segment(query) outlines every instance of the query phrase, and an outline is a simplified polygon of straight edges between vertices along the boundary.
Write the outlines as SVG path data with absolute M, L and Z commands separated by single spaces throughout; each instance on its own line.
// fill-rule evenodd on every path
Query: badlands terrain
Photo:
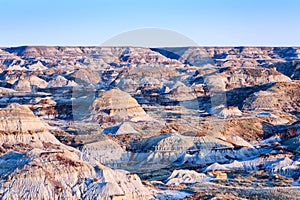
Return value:
M 0 48 L 0 200 L 23 199 L 190 199 L 300 199 L 300 47 L 203 47 L 169 48 L 107 47 L 24 47 Z

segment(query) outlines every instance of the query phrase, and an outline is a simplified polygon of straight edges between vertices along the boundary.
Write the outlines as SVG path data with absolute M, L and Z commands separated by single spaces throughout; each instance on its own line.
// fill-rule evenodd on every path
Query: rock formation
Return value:
M 69 86 L 70 87 L 78 85 L 73 81 L 68 80 L 62 76 L 58 75 L 56 78 L 50 81 L 49 82 L 47 87 L 67 87 Z
M 260 91 L 253 94 L 245 100 L 243 108 L 245 109 L 252 110 L 275 110 L 292 111 L 296 110 L 299 111 L 299 103 L 300 89 L 300 85 L 299 81 L 294 81 L 296 82 L 280 82 L 275 84 L 265 91 Z
M 210 178 L 205 174 L 203 173 L 197 173 L 196 171 L 190 170 L 174 170 L 171 175 L 167 180 L 166 184 L 169 185 L 178 185 L 184 183 L 191 183 L 200 182 L 209 181 Z
M 49 132 L 44 124 L 36 117 L 33 114 L 28 107 L 17 104 L 11 104 L 6 108 L 0 110 L 2 118 L 0 122 L 1 135 L 0 139 L 1 149 L 0 163 L 0 189 L 1 199 L 78 199 L 82 198 L 89 199 L 110 199 L 120 195 L 124 199 L 147 199 L 151 197 L 151 193 L 141 182 L 138 176 L 123 171 L 113 170 L 98 163 L 91 164 L 81 160 L 81 153 L 77 150 L 62 144 Z
M 151 199 L 152 195 L 156 199 L 177 198 L 219 198 L 236 199 L 243 196 L 249 198 L 292 199 L 299 196 L 299 164 L 300 140 L 299 123 L 300 111 L 299 107 L 300 47 L 189 47 L 167 48 L 103 47 L 24 47 L 0 48 L 0 199 Z
M 79 69 L 75 71 L 71 76 L 74 80 L 76 83 L 80 83 L 84 85 L 89 84 L 95 85 L 101 81 L 102 80 L 100 76 L 97 71 L 94 71 L 86 69 Z
M 100 95 L 93 103 L 92 108 L 91 120 L 100 122 L 103 121 L 124 121 L 128 120 L 135 121 L 145 121 L 150 120 L 146 113 L 136 100 L 132 97 L 128 93 L 124 92 L 117 88 L 114 88 Z
M 138 134 L 138 132 L 132 127 L 131 123 L 127 122 L 125 122 L 121 124 L 116 126 L 105 128 L 107 129 L 104 129 L 102 133 L 105 134 L 121 135 L 124 134 Z

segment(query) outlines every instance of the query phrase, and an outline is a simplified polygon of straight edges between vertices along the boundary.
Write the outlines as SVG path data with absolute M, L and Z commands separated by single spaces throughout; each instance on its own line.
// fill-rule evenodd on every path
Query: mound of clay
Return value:
M 37 149 L 33 149 L 25 154 L 21 154 L 16 152 L 10 152 L 0 157 L 0 178 L 6 176 L 5 184 L 0 184 L 1 199 L 53 199 L 101 199 L 99 200 L 114 199 L 121 196 L 124 199 L 150 199 L 151 195 L 150 191 L 142 183 L 138 176 L 124 171 L 113 170 L 100 164 L 93 166 L 83 161 L 74 153 L 70 152 L 48 151 L 44 151 Z
M 86 69 L 79 69 L 73 73 L 71 77 L 76 80 L 75 81 L 76 83 L 89 84 L 95 85 L 102 80 L 100 76 L 97 72 L 98 71 L 94 71 Z
M 114 88 L 110 90 L 101 94 L 93 103 L 92 108 L 91 120 L 100 122 L 107 121 L 124 121 L 128 120 L 135 121 L 145 121 L 149 120 L 149 117 L 143 109 L 134 98 L 129 95 L 128 93 L 124 92 L 117 88 Z
M 189 183 L 204 182 L 209 180 L 209 177 L 207 176 L 203 173 L 197 173 L 196 171 L 190 170 L 174 170 L 171 175 L 167 180 L 166 184 L 169 185 L 178 185 L 182 183 Z
M 20 92 L 31 92 L 31 85 L 29 80 L 23 79 L 19 79 L 21 80 L 16 81 L 13 86 L 13 89 Z
M 0 199 L 26 199 L 24 200 L 34 199 L 113 199 L 121 197 L 124 199 L 151 199 L 151 192 L 142 183 L 138 176 L 121 170 L 113 170 L 102 165 L 98 162 L 91 164 L 81 159 L 81 155 L 76 149 L 61 144 L 52 134 L 48 132 L 47 128 L 31 111 L 27 106 L 16 104 L 11 104 L 5 108 L 0 109 L 0 194 Z
M 32 113 L 32 112 L 27 106 L 14 103 L 9 105 L 5 108 L 0 108 L 0 147 L 4 145 L 4 150 L 7 151 L 13 145 L 19 145 L 21 149 L 23 144 L 29 148 L 36 147 L 43 148 L 47 143 L 56 144 L 60 145 L 60 143 L 53 135 L 49 133 L 44 123 Z
M 121 147 L 119 144 L 114 141 L 109 139 L 105 139 L 100 141 L 89 143 L 82 146 L 81 150 L 83 154 L 83 159 L 93 162 L 97 161 L 101 163 L 112 165 L 114 164 L 116 160 L 120 160 L 125 152 Z
M 32 112 L 29 108 L 28 106 L 22 105 L 15 103 L 9 105 L 5 108 L 0 109 L 0 131 L 3 133 L 13 133 L 17 132 L 22 133 L 26 133 L 37 132 L 45 130 L 45 126 L 43 122 L 38 119 Z
M 133 128 L 131 123 L 127 122 L 125 122 L 117 126 L 109 127 L 103 130 L 103 134 L 122 135 L 125 134 L 138 134 L 138 132 Z
M 47 87 L 49 88 L 54 87 L 68 87 L 77 86 L 77 84 L 73 81 L 71 81 L 67 79 L 62 76 L 58 75 L 56 78 L 50 81 Z
M 213 109 L 212 114 L 216 114 L 221 118 L 226 118 L 235 117 L 242 116 L 242 112 L 237 108 L 239 107 L 230 107 L 226 108 L 223 107 L 218 109 Z

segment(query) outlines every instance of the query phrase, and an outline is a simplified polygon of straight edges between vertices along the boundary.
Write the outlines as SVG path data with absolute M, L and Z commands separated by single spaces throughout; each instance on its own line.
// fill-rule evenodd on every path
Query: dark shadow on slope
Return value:
M 298 58 L 297 49 L 296 49 L 292 47 L 275 47 L 273 51 L 280 57 L 283 58 L 288 61 L 291 60 L 296 59 Z
M 189 47 L 179 47 L 177 48 L 150 48 L 151 50 L 159 53 L 164 56 L 168 58 L 173 59 L 179 60 L 181 56 L 185 53 L 185 51 L 189 49 Z
M 0 81 L 0 87 L 5 88 L 12 89 L 13 85 L 9 83 L 2 81 Z
M 248 87 L 235 88 L 226 92 L 227 104 L 227 106 L 238 106 L 240 110 L 242 108 L 244 100 L 252 94 L 259 91 L 264 91 L 273 86 L 276 83 L 269 83 L 267 84 L 259 85 Z
M 261 139 L 266 139 L 274 135 L 277 131 L 277 130 L 276 126 L 275 126 L 271 124 L 266 122 L 262 122 L 261 125 L 262 123 L 262 129 L 264 133 L 261 135 Z
M 29 46 L 19 46 L 21 47 L 16 47 L 4 48 L 3 50 L 7 52 L 16 54 L 18 56 L 23 56 L 24 54 L 24 53 L 28 47 Z
M 268 67 L 275 67 L 277 71 L 289 77 L 294 80 L 300 80 L 300 60 L 291 60 L 293 61 L 279 62 L 278 62 Z
M 228 54 L 224 52 L 219 54 L 214 54 L 214 57 L 212 58 L 217 59 L 226 59 L 228 55 Z
M 151 48 L 151 50 L 157 52 L 166 57 L 172 59 L 180 60 L 187 50 L 191 49 L 195 49 L 198 47 L 179 47 L 177 48 Z M 212 57 L 210 57 L 207 55 L 202 55 L 194 56 L 192 55 L 191 57 L 189 56 L 183 60 L 180 61 L 184 64 L 188 64 L 192 66 L 195 66 L 200 67 L 209 64 L 215 64 L 215 63 Z M 207 53 L 208 52 L 204 53 L 207 54 Z
M 300 112 L 296 110 L 289 112 L 291 114 L 297 117 L 298 118 L 300 118 Z
M 5 176 L 6 176 L 11 173 L 18 168 L 23 166 L 29 162 L 31 160 L 26 156 L 24 155 L 14 151 L 11 151 L 1 156 L 0 157 L 0 163 L 4 163 L 0 165 L 0 177 Z
M 299 135 L 300 131 L 300 122 L 298 121 L 291 124 L 288 124 L 274 125 L 270 123 L 266 122 L 262 122 L 262 130 L 265 132 L 263 133 L 265 134 L 261 135 L 261 139 L 266 139 L 276 134 L 282 138 L 282 141 L 285 141 L 298 135 Z
M 120 126 L 118 125 L 110 127 L 109 127 L 103 130 L 102 134 L 108 135 L 106 134 L 111 134 L 115 135 L 117 132 Z

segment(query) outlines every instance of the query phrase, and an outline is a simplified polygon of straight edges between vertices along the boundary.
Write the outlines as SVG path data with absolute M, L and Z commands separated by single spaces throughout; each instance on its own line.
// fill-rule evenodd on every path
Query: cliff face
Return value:
M 25 154 L 21 154 L 12 152 L 0 158 L 1 165 L 0 170 L 2 179 L 0 189 L 2 199 L 83 199 L 110 199 L 116 196 L 121 196 L 125 199 L 149 199 L 152 195 L 150 191 L 142 184 L 140 179 L 136 175 L 127 173 L 123 171 L 114 170 L 100 165 L 93 166 L 79 159 L 74 153 L 68 152 L 42 151 L 37 149 L 33 149 Z M 8 162 L 11 165 L 7 166 Z
M 110 199 L 114 196 L 120 195 L 125 199 L 148 199 L 152 195 L 148 189 L 144 186 L 136 175 L 121 171 L 116 171 L 97 163 L 91 164 L 82 160 L 82 154 L 77 150 L 73 148 L 62 144 L 52 135 L 42 121 L 37 118 L 27 106 L 16 104 L 10 104 L 6 108 L 2 108 L 0 111 L 2 117 L 1 122 L 0 149 L 0 199 L 79 199 L 83 198 L 90 199 Z M 126 180 L 133 179 L 129 182 Z
M 158 188 L 187 189 L 198 192 L 204 183 L 209 182 L 212 191 L 228 185 L 239 191 L 245 192 L 241 187 L 234 185 L 236 182 L 255 191 L 259 187 L 271 187 L 299 185 L 299 109 L 300 47 L 196 47 L 172 48 L 93 47 L 25 47 L 0 48 L 0 199 L 150 199 L 154 194 L 157 199 L 171 198 L 167 193 L 160 197 Z
M 47 129 L 44 123 L 32 113 L 32 112 L 27 106 L 14 103 L 9 105 L 5 108 L 1 108 L 0 111 L 1 114 L 0 127 L 1 132 L 0 137 L 0 145 L 2 145 L 2 151 L 17 150 L 17 149 L 21 151 L 32 148 L 44 148 L 49 143 L 53 145 L 58 145 L 63 146 Z
M 0 131 L 4 133 L 9 133 L 18 132 L 15 134 L 18 134 L 40 132 L 44 131 L 46 128 L 43 122 L 36 117 L 34 115 L 31 111 L 28 106 L 22 105 L 15 103 L 11 104 L 10 104 L 5 108 L 0 109 L 1 117 L 0 127 Z

